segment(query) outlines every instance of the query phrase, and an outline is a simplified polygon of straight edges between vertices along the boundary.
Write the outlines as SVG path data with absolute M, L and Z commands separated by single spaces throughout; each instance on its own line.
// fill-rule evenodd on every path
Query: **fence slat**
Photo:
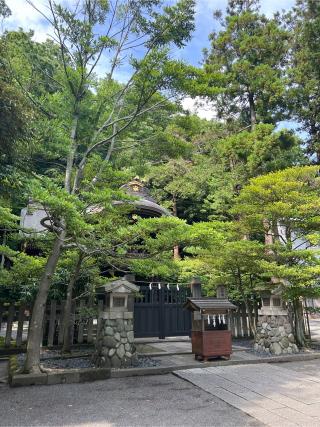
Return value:
M 235 336 L 240 337 L 241 337 L 242 333 L 241 335 L 241 325 L 240 314 L 239 309 L 238 309 L 235 314 L 235 318 L 236 324 L 237 335 Z
M 87 338 L 87 342 L 90 343 L 94 342 L 93 341 L 93 318 L 91 315 L 90 318 L 88 320 Z M 90 309 L 93 308 L 93 299 L 91 296 L 89 299 L 89 307 Z
M 18 323 L 16 339 L 16 346 L 19 347 L 22 345 L 23 330 L 25 317 L 25 308 L 26 308 L 24 304 L 22 304 L 19 309 L 18 319 Z
M 8 311 L 7 326 L 5 340 L 5 346 L 8 347 L 11 345 L 12 331 L 13 322 L 15 313 L 15 308 L 14 304 L 11 304 L 9 307 Z
M 242 325 L 243 337 L 248 337 L 249 335 L 248 331 L 247 314 L 246 309 L 244 305 L 243 306 L 242 304 L 241 309 Z
M 50 305 L 49 327 L 48 334 L 48 339 L 47 343 L 48 347 L 52 347 L 54 343 L 54 337 L 56 326 L 56 311 L 57 305 L 56 300 L 51 300 Z
M 1 330 L 2 323 L 3 313 L 4 309 L 3 304 L 0 304 L 0 332 Z
M 62 301 L 60 305 L 60 311 L 58 319 L 59 319 L 59 325 L 58 340 L 58 344 L 61 345 L 63 344 L 63 333 L 64 335 L 63 326 L 63 317 L 64 311 L 65 301 Z
M 71 326 L 70 331 L 71 345 L 75 344 L 74 343 L 74 332 L 75 328 L 76 314 L 75 315 L 76 309 L 76 303 L 73 299 L 71 306 L 71 314 L 70 312 L 71 320 Z
M 104 304 L 103 300 L 98 300 L 98 312 L 97 327 L 96 336 L 98 335 L 101 327 L 102 317 L 103 308 L 104 308 L 103 304 Z
M 78 320 L 78 332 L 77 341 L 80 345 L 81 344 L 83 343 L 84 327 L 83 315 L 82 312 L 85 302 L 82 298 L 80 301 L 79 307 Z

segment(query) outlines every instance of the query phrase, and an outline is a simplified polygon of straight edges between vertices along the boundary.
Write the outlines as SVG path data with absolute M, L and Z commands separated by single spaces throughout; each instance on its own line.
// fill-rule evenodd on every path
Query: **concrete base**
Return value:
M 10 386 L 14 387 L 36 385 L 48 385 L 70 383 L 80 383 L 89 381 L 104 380 L 111 377 L 111 369 L 103 368 L 95 369 L 97 368 L 67 369 L 61 369 L 57 370 L 51 369 L 46 372 L 38 374 L 21 374 L 17 372 L 17 367 L 15 357 L 11 357 L 9 360 L 9 366 L 8 373 L 9 371 L 8 381 Z

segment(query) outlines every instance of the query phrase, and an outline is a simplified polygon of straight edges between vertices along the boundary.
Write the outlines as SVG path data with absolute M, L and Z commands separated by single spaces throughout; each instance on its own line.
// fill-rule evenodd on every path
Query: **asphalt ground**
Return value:
M 6 426 L 221 426 L 225 427 L 242 426 L 263 426 L 258 421 L 226 403 L 195 386 L 170 374 L 165 375 L 121 378 L 90 383 L 10 388 L 3 383 L 0 387 L 0 426 Z

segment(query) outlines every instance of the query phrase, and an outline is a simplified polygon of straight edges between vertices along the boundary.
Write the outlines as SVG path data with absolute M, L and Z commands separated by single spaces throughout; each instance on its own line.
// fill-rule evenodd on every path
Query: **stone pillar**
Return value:
M 136 349 L 134 343 L 134 292 L 139 291 L 138 287 L 125 279 L 120 279 L 100 288 L 101 293 L 104 292 L 105 300 L 104 310 L 99 321 L 99 329 L 97 332 L 97 336 L 93 361 L 97 367 L 121 368 L 135 365 L 137 361 Z
M 283 307 L 281 299 L 279 296 L 272 296 L 270 295 L 262 299 L 262 307 L 259 311 L 257 327 L 257 331 L 255 338 L 254 350 L 260 353 L 275 355 L 298 353 L 299 350 L 296 344 L 288 314 L 287 310 Z
M 201 298 L 202 294 L 201 286 L 201 282 L 200 279 L 195 277 L 191 282 L 190 286 L 191 290 L 191 294 L 193 298 Z

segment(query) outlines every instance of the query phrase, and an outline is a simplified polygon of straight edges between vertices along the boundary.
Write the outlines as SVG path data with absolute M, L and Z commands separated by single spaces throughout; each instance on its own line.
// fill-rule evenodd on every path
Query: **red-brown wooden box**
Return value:
M 205 359 L 212 357 L 216 357 L 223 356 L 229 358 L 232 352 L 232 347 L 231 330 L 213 330 L 211 331 L 192 331 L 192 351 L 197 358 L 199 356 Z

